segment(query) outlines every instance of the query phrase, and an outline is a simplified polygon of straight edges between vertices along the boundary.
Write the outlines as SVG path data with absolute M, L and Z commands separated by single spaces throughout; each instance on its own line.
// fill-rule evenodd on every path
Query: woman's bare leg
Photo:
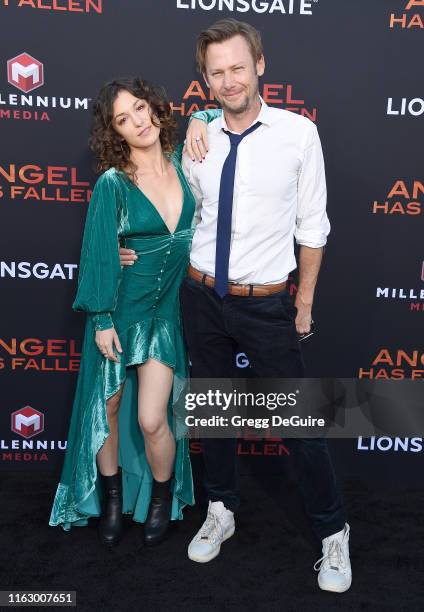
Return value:
M 173 468 L 175 457 L 175 442 L 174 437 L 168 425 L 167 414 L 167 408 L 173 382 L 173 369 L 154 359 L 150 359 L 137 368 L 139 385 L 138 398 L 138 415 L 139 423 L 144 435 L 146 455 L 154 479 L 159 482 L 164 482 L 170 479 Z
M 117 393 L 107 400 L 106 406 L 107 408 L 107 415 L 110 432 L 110 434 L 97 455 L 97 463 L 100 473 L 105 476 L 112 476 L 118 472 L 118 417 L 120 402 L 122 395 L 123 387 L 122 385 Z

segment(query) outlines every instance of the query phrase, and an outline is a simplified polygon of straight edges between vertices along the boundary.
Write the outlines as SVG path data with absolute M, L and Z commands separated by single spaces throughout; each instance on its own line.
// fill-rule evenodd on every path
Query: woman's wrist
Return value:
M 96 331 L 103 331 L 114 327 L 113 321 L 110 313 L 95 313 L 90 315 L 93 325 Z

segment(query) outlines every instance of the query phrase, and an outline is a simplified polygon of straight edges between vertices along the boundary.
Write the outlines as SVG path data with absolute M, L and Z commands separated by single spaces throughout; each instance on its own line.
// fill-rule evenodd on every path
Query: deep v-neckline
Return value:
M 181 191 L 181 208 L 177 223 L 173 232 L 172 233 L 168 226 L 163 217 L 156 206 L 153 202 L 138 186 L 133 183 L 134 188 L 140 193 L 149 204 L 155 212 L 170 235 L 176 234 L 183 216 L 185 199 L 185 191 L 183 182 L 180 176 L 179 170 L 171 158 L 171 163 L 176 173 L 178 181 L 180 185 Z

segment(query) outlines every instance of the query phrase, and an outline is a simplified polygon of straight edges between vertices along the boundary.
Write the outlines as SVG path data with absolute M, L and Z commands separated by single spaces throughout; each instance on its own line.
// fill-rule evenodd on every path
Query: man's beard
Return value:
M 251 101 L 250 100 L 248 96 L 245 96 L 245 97 L 240 104 L 236 107 L 229 105 L 223 100 L 221 104 L 224 111 L 225 111 L 230 114 L 237 114 L 235 115 L 241 114 L 248 110 Z
M 227 104 L 223 98 L 221 104 L 223 110 L 230 114 L 237 115 L 242 114 L 248 110 L 256 100 L 258 97 L 258 90 L 257 88 L 251 97 L 246 95 L 242 101 L 241 101 L 237 107 L 232 106 Z

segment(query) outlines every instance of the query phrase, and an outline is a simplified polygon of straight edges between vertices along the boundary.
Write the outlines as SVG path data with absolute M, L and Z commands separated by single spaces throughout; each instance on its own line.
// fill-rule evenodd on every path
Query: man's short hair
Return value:
M 263 54 L 263 50 L 260 32 L 248 23 L 239 21 L 232 18 L 216 21 L 212 26 L 198 34 L 196 53 L 196 58 L 198 69 L 202 74 L 206 72 L 206 55 L 207 47 L 212 43 L 219 43 L 232 38 L 237 35 L 241 35 L 245 39 L 248 44 L 255 64 L 260 59 Z

